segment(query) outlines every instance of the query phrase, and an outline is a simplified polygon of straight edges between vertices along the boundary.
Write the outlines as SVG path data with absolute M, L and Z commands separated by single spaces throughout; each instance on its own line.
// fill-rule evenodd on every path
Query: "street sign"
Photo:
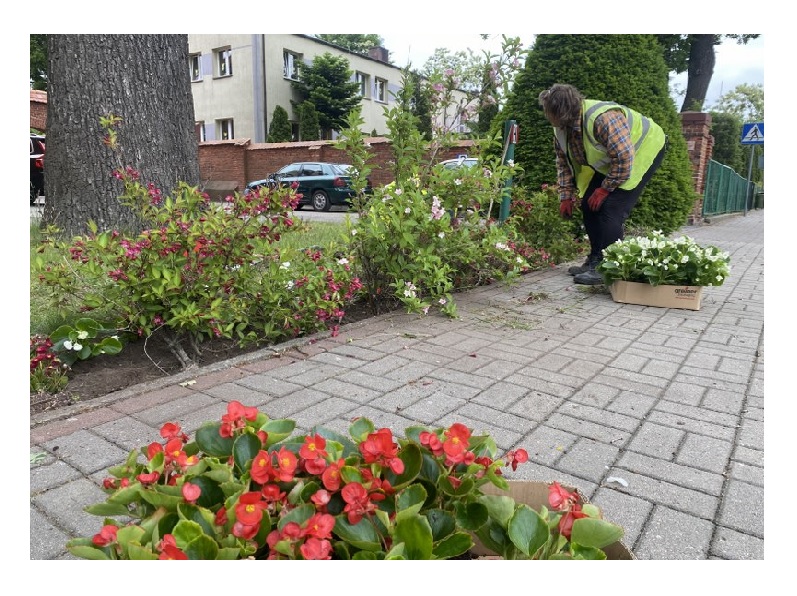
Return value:
M 751 123 L 743 124 L 741 144 L 754 145 L 758 144 L 763 145 L 764 143 L 764 125 L 763 121 L 758 123 Z

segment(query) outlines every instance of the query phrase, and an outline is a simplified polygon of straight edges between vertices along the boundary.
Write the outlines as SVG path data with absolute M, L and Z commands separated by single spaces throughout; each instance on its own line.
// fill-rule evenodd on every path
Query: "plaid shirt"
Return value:
M 610 171 L 601 184 L 610 193 L 630 178 L 634 155 L 634 148 L 631 139 L 631 131 L 624 113 L 618 110 L 608 110 L 595 118 L 594 132 L 596 140 L 604 146 L 611 161 Z M 570 168 L 565 154 L 554 139 L 560 200 L 574 199 L 579 198 L 573 173 Z M 575 164 L 587 165 L 581 124 L 567 130 L 567 143 L 570 156 Z

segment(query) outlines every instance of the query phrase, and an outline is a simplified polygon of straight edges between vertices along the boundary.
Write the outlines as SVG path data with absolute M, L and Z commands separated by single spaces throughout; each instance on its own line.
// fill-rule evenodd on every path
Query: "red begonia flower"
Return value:
M 300 546 L 300 550 L 302 557 L 306 560 L 327 560 L 331 559 L 332 546 L 328 540 L 320 540 L 311 536 L 305 543 Z
M 201 496 L 201 490 L 199 486 L 187 482 L 182 485 L 182 494 L 186 501 L 190 503 L 195 503 L 197 499 Z
M 95 534 L 92 539 L 93 544 L 100 547 L 106 546 L 116 541 L 118 528 L 114 525 L 103 525 L 99 533 Z
M 275 476 L 270 455 L 267 451 L 260 450 L 253 460 L 251 465 L 250 474 L 252 479 L 259 484 L 264 485 L 269 482 L 269 480 Z

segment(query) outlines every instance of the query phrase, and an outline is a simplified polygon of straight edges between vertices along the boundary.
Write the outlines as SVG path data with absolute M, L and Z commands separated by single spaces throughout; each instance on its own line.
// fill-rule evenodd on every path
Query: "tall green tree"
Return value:
M 432 140 L 432 114 L 430 93 L 430 89 L 418 72 L 413 70 L 409 71 L 405 70 L 405 76 L 409 77 L 412 85 L 412 97 L 410 101 L 409 109 L 416 118 L 417 127 L 424 139 L 428 141 Z
M 346 58 L 328 53 L 314 57 L 312 64 L 301 64 L 299 74 L 300 80 L 293 83 L 300 95 L 302 101 L 310 101 L 318 114 L 318 118 L 323 138 L 330 139 L 332 131 L 339 131 L 346 127 L 348 115 L 354 109 L 360 106 L 359 85 L 352 80 L 352 73 Z
M 312 102 L 306 100 L 299 105 L 300 123 L 300 140 L 305 141 L 320 140 L 320 127 L 318 114 Z
M 292 130 L 288 113 L 282 106 L 277 105 L 274 110 L 271 123 L 269 127 L 269 133 L 267 138 L 267 142 L 274 143 L 288 142 L 292 141 Z
M 688 75 L 686 92 L 681 107 L 681 111 L 701 111 L 708 91 L 716 61 L 715 46 L 721 44 L 724 38 L 733 39 L 739 44 L 745 44 L 752 39 L 758 38 L 760 34 L 660 34 L 656 36 L 663 49 L 665 60 L 669 68 L 677 73 L 687 71 Z
M 764 122 L 764 89 L 762 84 L 741 84 L 719 97 L 715 104 L 710 107 L 711 111 L 716 112 L 720 112 L 733 115 L 743 122 L 747 123 L 752 122 Z
M 538 102 L 539 93 L 556 83 L 567 83 L 575 86 L 589 99 L 613 101 L 627 106 L 653 118 L 663 128 L 669 139 L 669 149 L 663 163 L 643 193 L 629 220 L 629 225 L 659 229 L 669 232 L 684 224 L 694 205 L 696 194 L 693 187 L 691 166 L 678 114 L 668 92 L 668 68 L 664 61 L 660 45 L 653 35 L 538 35 L 523 67 L 518 74 L 503 111 L 501 121 L 513 119 L 519 123 L 520 136 L 515 151 L 515 161 L 526 171 L 518 180 L 530 189 L 539 189 L 542 184 L 556 185 L 556 175 L 552 128 L 545 118 Z
M 319 34 L 317 37 L 322 40 L 337 45 L 355 53 L 363 54 L 367 55 L 369 50 L 374 47 L 383 46 L 383 40 L 378 34 Z
M 47 86 L 47 36 L 44 34 L 30 34 L 30 79 L 32 84 L 32 88 L 36 90 L 46 90 Z
M 733 114 L 711 111 L 710 115 L 712 119 L 711 134 L 714 139 L 712 154 L 712 159 L 735 170 L 738 174 L 746 176 L 747 172 L 745 168 L 745 157 L 741 143 L 742 120 Z

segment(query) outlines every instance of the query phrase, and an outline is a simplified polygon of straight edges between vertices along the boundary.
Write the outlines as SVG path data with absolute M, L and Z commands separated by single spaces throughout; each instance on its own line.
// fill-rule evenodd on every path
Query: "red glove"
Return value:
M 602 187 L 595 189 L 587 201 L 588 206 L 591 211 L 595 212 L 599 210 L 602 204 L 607 197 L 610 193 L 609 191 Z
M 562 218 L 568 219 L 572 217 L 573 208 L 574 200 L 570 199 L 566 199 L 561 201 L 560 202 L 560 214 Z

